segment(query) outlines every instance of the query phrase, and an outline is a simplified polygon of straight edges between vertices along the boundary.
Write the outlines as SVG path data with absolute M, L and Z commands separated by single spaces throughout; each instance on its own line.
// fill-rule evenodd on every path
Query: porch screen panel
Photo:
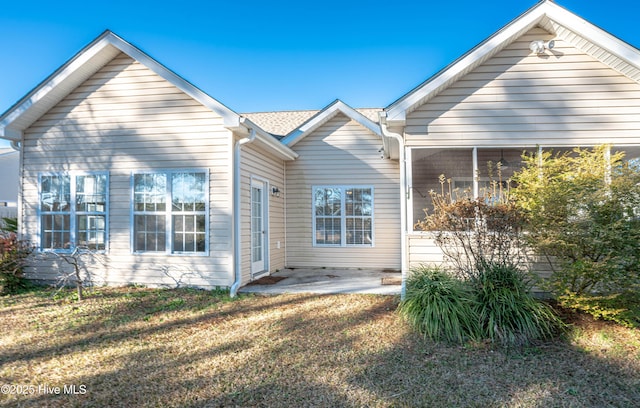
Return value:
M 454 200 L 466 195 L 473 196 L 473 149 L 469 148 L 443 149 L 435 148 L 412 149 L 412 184 L 410 192 L 413 206 L 413 213 L 408 216 L 413 216 L 413 220 L 409 219 L 410 225 L 414 225 L 417 221 L 424 219 L 425 215 L 425 209 L 432 212 L 432 202 L 430 194 L 432 191 L 441 194 L 450 194 Z M 441 184 L 441 175 L 444 180 Z

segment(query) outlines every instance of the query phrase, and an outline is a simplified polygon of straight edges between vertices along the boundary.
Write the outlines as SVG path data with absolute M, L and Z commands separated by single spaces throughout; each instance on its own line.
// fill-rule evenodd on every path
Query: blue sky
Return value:
M 338 97 L 354 107 L 385 107 L 535 4 L 537 0 L 379 1 L 326 0 L 321 2 L 291 1 L 187 1 L 175 2 L 110 0 L 100 2 L 86 1 L 45 1 L 3 2 L 0 14 L 0 46 L 3 58 L 0 62 L 0 111 L 3 112 L 83 47 L 106 29 L 110 29 L 230 108 L 240 113 L 279 110 L 320 109 Z M 637 18 L 640 5 L 636 0 L 613 0 L 606 2 L 582 0 L 559 0 L 557 3 L 635 46 L 640 48 L 640 32 Z

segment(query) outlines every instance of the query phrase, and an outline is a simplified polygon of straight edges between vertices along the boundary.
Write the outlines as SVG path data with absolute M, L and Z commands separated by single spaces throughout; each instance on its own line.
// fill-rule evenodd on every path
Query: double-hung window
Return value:
M 373 246 L 373 188 L 358 186 L 315 186 L 313 190 L 313 245 L 318 246 Z
M 88 173 L 86 174 L 54 174 L 40 175 L 39 182 L 40 246 L 41 250 L 72 250 L 75 246 L 96 250 L 106 250 L 107 237 L 108 173 Z
M 181 254 L 205 254 L 208 250 L 208 172 L 203 170 L 173 170 L 141 173 L 133 173 L 133 240 L 132 244 L 134 252 L 159 252 Z

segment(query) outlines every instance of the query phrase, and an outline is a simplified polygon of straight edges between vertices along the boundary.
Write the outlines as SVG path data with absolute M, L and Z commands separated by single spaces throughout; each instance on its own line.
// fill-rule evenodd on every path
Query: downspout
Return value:
M 20 141 L 10 140 L 10 147 L 19 152 L 19 156 L 18 177 L 19 178 L 17 204 L 18 235 L 18 239 L 23 240 L 24 233 L 23 226 L 24 225 L 22 217 L 23 213 L 23 192 L 24 188 L 23 165 L 23 161 L 22 140 Z
M 241 262 L 241 173 L 241 149 L 242 145 L 253 142 L 256 136 L 255 129 L 249 128 L 249 136 L 236 141 L 234 147 L 233 180 L 233 209 L 234 221 L 233 230 L 234 244 L 233 248 L 234 268 L 234 282 L 230 289 L 230 297 L 235 297 L 242 283 Z
M 406 199 L 408 201 L 406 185 L 406 162 L 404 141 L 402 135 L 388 131 L 386 120 L 386 112 L 380 112 L 379 117 L 379 122 L 381 131 L 384 137 L 396 139 L 399 147 L 400 179 L 400 194 L 401 228 L 401 300 L 404 300 L 406 295 L 406 285 L 408 264 L 407 259 L 408 255 L 407 250 L 407 212 Z

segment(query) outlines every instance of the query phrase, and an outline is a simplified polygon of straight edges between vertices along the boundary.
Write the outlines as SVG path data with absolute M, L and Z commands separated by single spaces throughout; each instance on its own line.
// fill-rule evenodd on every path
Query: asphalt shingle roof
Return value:
M 297 128 L 315 115 L 321 111 L 318 110 L 304 110 L 300 111 L 285 111 L 263 112 L 246 113 L 240 114 L 259 126 L 264 130 L 270 133 L 279 139 L 285 136 Z M 382 110 L 381 108 L 364 108 L 355 110 L 374 122 L 378 123 L 378 112 Z

